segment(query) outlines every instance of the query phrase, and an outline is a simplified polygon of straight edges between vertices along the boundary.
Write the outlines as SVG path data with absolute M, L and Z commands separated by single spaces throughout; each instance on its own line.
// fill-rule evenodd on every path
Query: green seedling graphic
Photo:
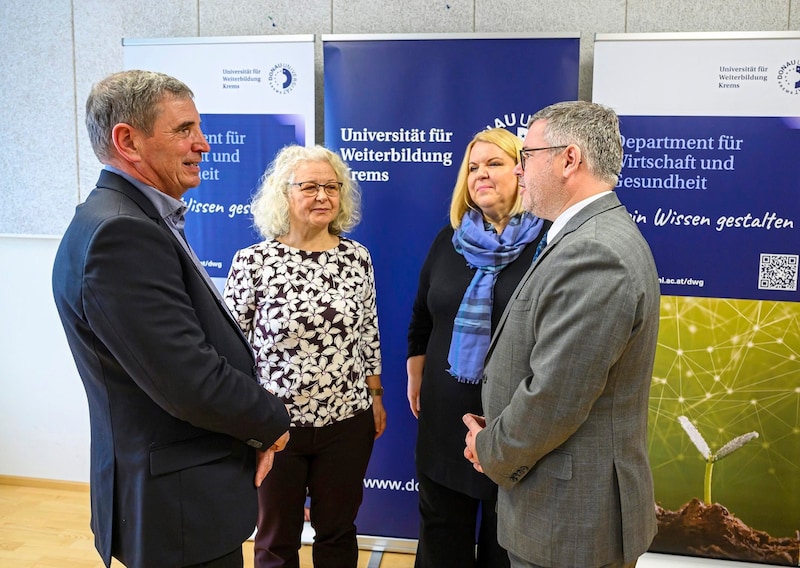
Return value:
M 721 447 L 716 453 L 712 452 L 709 446 L 703 437 L 697 429 L 686 416 L 679 416 L 678 419 L 682 427 L 703 457 L 706 461 L 704 481 L 704 502 L 709 505 L 712 505 L 711 494 L 712 474 L 714 463 L 729 455 L 750 441 L 759 437 L 758 432 L 753 431 L 739 436 L 733 439 Z

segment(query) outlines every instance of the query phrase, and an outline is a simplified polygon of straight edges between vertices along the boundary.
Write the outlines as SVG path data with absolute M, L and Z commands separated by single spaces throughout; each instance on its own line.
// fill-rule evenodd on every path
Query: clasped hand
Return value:
M 479 432 L 486 427 L 486 422 L 484 417 L 468 413 L 463 416 L 462 420 L 468 429 L 465 439 L 464 457 L 473 464 L 474 469 L 479 472 L 484 473 L 483 469 L 479 461 L 476 446 L 476 437 Z

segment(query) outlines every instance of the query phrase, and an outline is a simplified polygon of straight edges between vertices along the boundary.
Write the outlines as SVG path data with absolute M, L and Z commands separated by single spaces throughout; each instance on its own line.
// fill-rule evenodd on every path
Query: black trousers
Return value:
M 258 525 L 255 540 L 255 568 L 298 568 L 306 494 L 310 499 L 311 524 L 315 531 L 312 555 L 315 568 L 357 568 L 358 552 L 355 521 L 363 496 L 363 480 L 373 447 L 375 430 L 372 410 L 368 409 L 352 418 L 324 427 L 296 427 L 291 429 L 291 436 L 286 448 L 276 454 L 273 467 L 258 491 L 259 505 Z
M 480 500 L 437 483 L 418 471 L 420 524 L 418 545 L 414 568 L 509 568 L 508 553 L 497 543 L 497 525 L 496 500 Z

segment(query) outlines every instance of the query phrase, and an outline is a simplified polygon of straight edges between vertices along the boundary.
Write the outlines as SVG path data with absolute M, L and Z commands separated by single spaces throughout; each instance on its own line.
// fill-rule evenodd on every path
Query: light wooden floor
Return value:
M 93 545 L 93 536 L 89 527 L 89 493 L 87 484 L 0 477 L 0 567 L 17 568 L 105 568 Z M 363 549 L 359 555 L 358 568 L 412 568 L 414 563 L 414 555 L 399 553 L 374 553 Z M 301 568 L 312 568 L 310 546 L 303 546 L 300 552 Z M 244 544 L 245 568 L 253 568 L 253 543 L 249 541 Z M 111 567 L 121 568 L 121 564 L 115 561 Z

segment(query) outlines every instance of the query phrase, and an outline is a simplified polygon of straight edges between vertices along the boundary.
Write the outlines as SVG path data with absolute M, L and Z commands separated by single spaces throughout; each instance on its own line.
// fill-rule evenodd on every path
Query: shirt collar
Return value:
M 185 222 L 184 216 L 187 208 L 183 201 L 174 198 L 158 190 L 154 187 L 144 183 L 128 174 L 110 165 L 105 165 L 104 169 L 121 176 L 141 191 L 156 209 L 159 215 L 171 226 L 179 230 L 183 229 Z
M 548 242 L 552 242 L 554 237 L 561 231 L 571 218 L 575 216 L 580 211 L 591 203 L 603 196 L 612 192 L 609 190 L 591 196 L 573 205 L 559 215 L 554 221 L 547 233 Z

